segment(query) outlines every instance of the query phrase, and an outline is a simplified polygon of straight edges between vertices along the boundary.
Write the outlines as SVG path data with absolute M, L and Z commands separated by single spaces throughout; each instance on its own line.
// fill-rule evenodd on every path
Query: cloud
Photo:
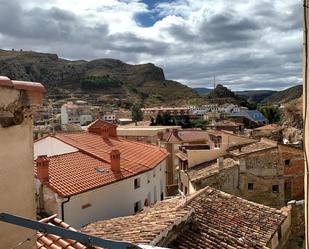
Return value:
M 212 79 L 215 74 L 218 81 L 236 90 L 258 88 L 277 89 L 301 82 L 302 60 L 302 4 L 300 0 L 254 0 L 250 1 L 236 0 L 229 4 L 224 0 L 167 0 L 163 1 L 137 0 L 106 0 L 102 1 L 92 0 L 71 0 L 67 1 L 55 0 L 40 1 L 36 0 L 0 0 L 0 48 L 21 48 L 56 53 L 60 56 L 69 59 L 96 59 L 105 57 L 119 59 L 131 63 L 142 63 L 151 62 L 163 68 L 167 78 L 180 81 L 192 87 L 212 87 Z

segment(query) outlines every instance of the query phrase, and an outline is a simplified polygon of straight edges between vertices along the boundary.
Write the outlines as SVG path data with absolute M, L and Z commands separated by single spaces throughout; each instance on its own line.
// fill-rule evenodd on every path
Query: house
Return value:
M 304 198 L 304 184 L 303 180 L 304 170 L 304 164 L 303 151 L 300 149 L 278 143 L 268 139 L 263 138 L 258 142 L 230 151 L 231 156 L 235 159 L 239 161 L 240 170 L 239 183 L 240 194 L 243 198 L 274 207 L 283 205 L 290 200 L 300 200 Z
M 132 214 L 157 201 L 164 199 L 166 184 L 166 159 L 168 155 L 165 149 L 117 137 L 117 126 L 98 119 L 91 124 L 86 132 L 62 133 L 48 136 L 39 140 L 34 143 L 34 154 L 36 162 L 36 185 L 37 207 L 39 213 L 58 214 L 61 219 L 77 228 L 99 219 L 105 219 Z
M 248 110 L 246 111 L 242 111 L 230 114 L 229 114 L 228 118 L 236 122 L 243 123 L 245 126 L 245 128 L 255 128 L 261 126 L 262 126 L 268 123 L 268 121 L 264 116 L 262 113 L 257 110 Z
M 172 116 L 174 117 L 181 116 L 189 116 L 190 114 L 190 108 L 186 107 L 155 107 L 151 108 L 143 108 L 141 109 L 143 113 L 145 119 L 150 119 L 150 117 L 155 117 L 159 114 L 161 115 L 164 113 L 168 113 Z
M 12 80 L 7 77 L 0 76 L 0 171 L 0 213 L 4 212 L 35 219 L 35 191 L 33 187 L 34 178 L 33 173 L 33 136 L 32 132 L 33 126 L 33 121 L 32 116 L 35 111 L 41 104 L 43 92 L 45 91 L 44 87 L 40 83 Z M 15 248 L 19 242 L 31 237 L 34 233 L 30 230 L 0 222 L 0 248 Z M 29 248 L 34 243 L 33 238 L 24 243 L 25 248 Z
M 93 121 L 89 106 L 88 106 L 86 102 L 82 101 L 76 101 L 76 103 L 71 102 L 67 102 L 67 103 L 61 106 L 61 123 L 62 125 L 73 124 L 87 125 Z
M 263 139 L 262 140 L 243 145 L 233 146 L 228 149 L 226 154 L 222 154 L 216 158 L 209 148 L 198 148 L 191 146 L 181 146 L 178 155 L 180 163 L 180 169 L 179 173 L 180 183 L 179 188 L 185 194 L 193 193 L 207 186 L 211 186 L 221 190 L 261 204 L 277 207 L 281 207 L 291 200 L 300 200 L 304 198 L 304 184 L 303 180 L 304 170 L 304 162 L 302 150 L 291 146 L 283 145 L 271 140 Z M 199 160 L 196 159 L 199 152 L 204 157 L 198 156 Z
M 188 156 L 190 161 L 188 167 L 190 167 L 206 161 L 213 160 L 223 155 L 227 154 L 227 149 L 231 146 L 239 144 L 245 144 L 253 142 L 254 140 L 246 137 L 238 136 L 237 135 L 222 131 L 210 130 L 205 131 L 199 130 L 183 130 L 173 129 L 167 134 L 159 134 L 158 138 L 162 147 L 166 148 L 170 155 L 167 161 L 167 182 L 168 194 L 172 194 L 178 191 L 179 185 L 181 181 L 179 178 L 181 176 L 178 171 L 182 164 L 184 165 L 188 164 Z M 188 152 L 190 156 L 186 155 Z
M 116 239 L 131 242 L 137 244 L 139 243 L 168 248 L 194 248 L 207 249 L 212 248 L 216 249 L 227 248 L 231 249 L 264 248 L 268 248 L 275 249 L 284 248 L 289 236 L 291 223 L 291 214 L 289 208 L 283 208 L 279 210 L 251 202 L 243 199 L 220 191 L 210 187 L 206 187 L 193 195 L 183 198 L 179 197 L 161 201 L 154 205 L 135 215 L 107 220 L 103 220 L 95 222 L 84 227 L 80 230 L 84 233 L 108 239 Z
M 103 115 L 103 120 L 107 122 L 114 123 L 116 123 L 116 118 L 115 114 L 107 114 Z
M 283 135 L 282 134 L 282 128 L 280 125 L 276 124 L 268 124 L 254 129 L 251 134 L 254 137 L 265 137 L 277 140 L 278 141 L 282 140 Z
M 234 133 L 239 133 L 243 132 L 244 128 L 244 124 L 231 121 L 227 120 L 223 120 L 221 121 L 213 122 L 209 125 L 207 127 L 211 129 L 220 130 L 230 131 Z

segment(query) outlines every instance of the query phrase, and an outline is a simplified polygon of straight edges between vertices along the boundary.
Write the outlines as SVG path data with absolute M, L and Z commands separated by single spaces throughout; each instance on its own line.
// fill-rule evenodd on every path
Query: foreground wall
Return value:
M 33 157 L 32 130 L 32 120 L 30 116 L 22 120 L 23 114 L 17 116 L 12 121 L 12 113 L 16 112 L 18 108 L 27 103 L 27 97 L 21 91 L 9 88 L 0 87 L 0 213 L 3 212 L 35 219 L 35 202 Z M 0 222 L 0 248 L 11 248 L 16 246 L 19 242 L 23 241 L 34 234 L 34 231 L 22 228 L 21 227 Z M 34 245 L 33 237 L 32 240 L 18 247 L 19 249 L 26 248 L 32 248 L 31 245 Z M 14 122 L 19 123 L 14 125 Z

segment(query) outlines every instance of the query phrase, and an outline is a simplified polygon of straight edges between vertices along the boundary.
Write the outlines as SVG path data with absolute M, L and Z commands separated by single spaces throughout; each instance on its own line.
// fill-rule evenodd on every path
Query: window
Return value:
M 138 201 L 134 203 L 134 212 L 136 213 L 141 210 L 141 201 Z
M 284 162 L 285 166 L 289 166 L 290 164 L 290 159 L 286 159 Z
M 272 188 L 272 192 L 275 193 L 279 193 L 279 185 L 273 185 Z
M 248 190 L 253 190 L 254 184 L 252 183 L 248 183 Z
M 188 193 L 187 188 L 185 185 L 185 189 L 184 194 L 186 195 Z
M 153 177 L 156 177 L 156 169 L 154 169 L 153 172 Z
M 136 178 L 135 180 L 134 178 L 134 188 L 136 189 L 140 187 L 140 178 Z
M 92 206 L 90 203 L 89 203 L 82 205 L 82 207 L 80 208 L 85 209 Z
M 147 182 L 149 185 L 150 181 L 150 173 L 148 171 L 147 176 Z
M 161 192 L 161 197 L 160 195 L 161 199 L 160 197 L 161 201 L 164 200 L 164 194 L 165 193 Z

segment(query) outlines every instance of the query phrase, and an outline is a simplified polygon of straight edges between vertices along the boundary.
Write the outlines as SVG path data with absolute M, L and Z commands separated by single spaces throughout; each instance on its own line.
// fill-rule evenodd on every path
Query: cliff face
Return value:
M 0 75 L 5 75 L 13 79 L 19 80 L 38 81 L 44 83 L 47 89 L 47 95 L 56 87 L 58 92 L 62 89 L 74 93 L 75 91 L 100 96 L 112 94 L 134 101 L 138 100 L 144 102 L 145 104 L 184 103 L 189 99 L 198 97 L 198 95 L 190 88 L 178 82 L 166 80 L 162 69 L 150 63 L 139 65 L 130 65 L 118 60 L 110 59 L 101 59 L 90 61 L 78 60 L 80 61 L 72 61 L 61 59 L 55 54 L 40 53 L 34 52 L 10 51 L 0 50 Z M 95 89 L 90 86 L 83 88 L 83 83 L 84 79 L 89 77 L 96 82 Z

